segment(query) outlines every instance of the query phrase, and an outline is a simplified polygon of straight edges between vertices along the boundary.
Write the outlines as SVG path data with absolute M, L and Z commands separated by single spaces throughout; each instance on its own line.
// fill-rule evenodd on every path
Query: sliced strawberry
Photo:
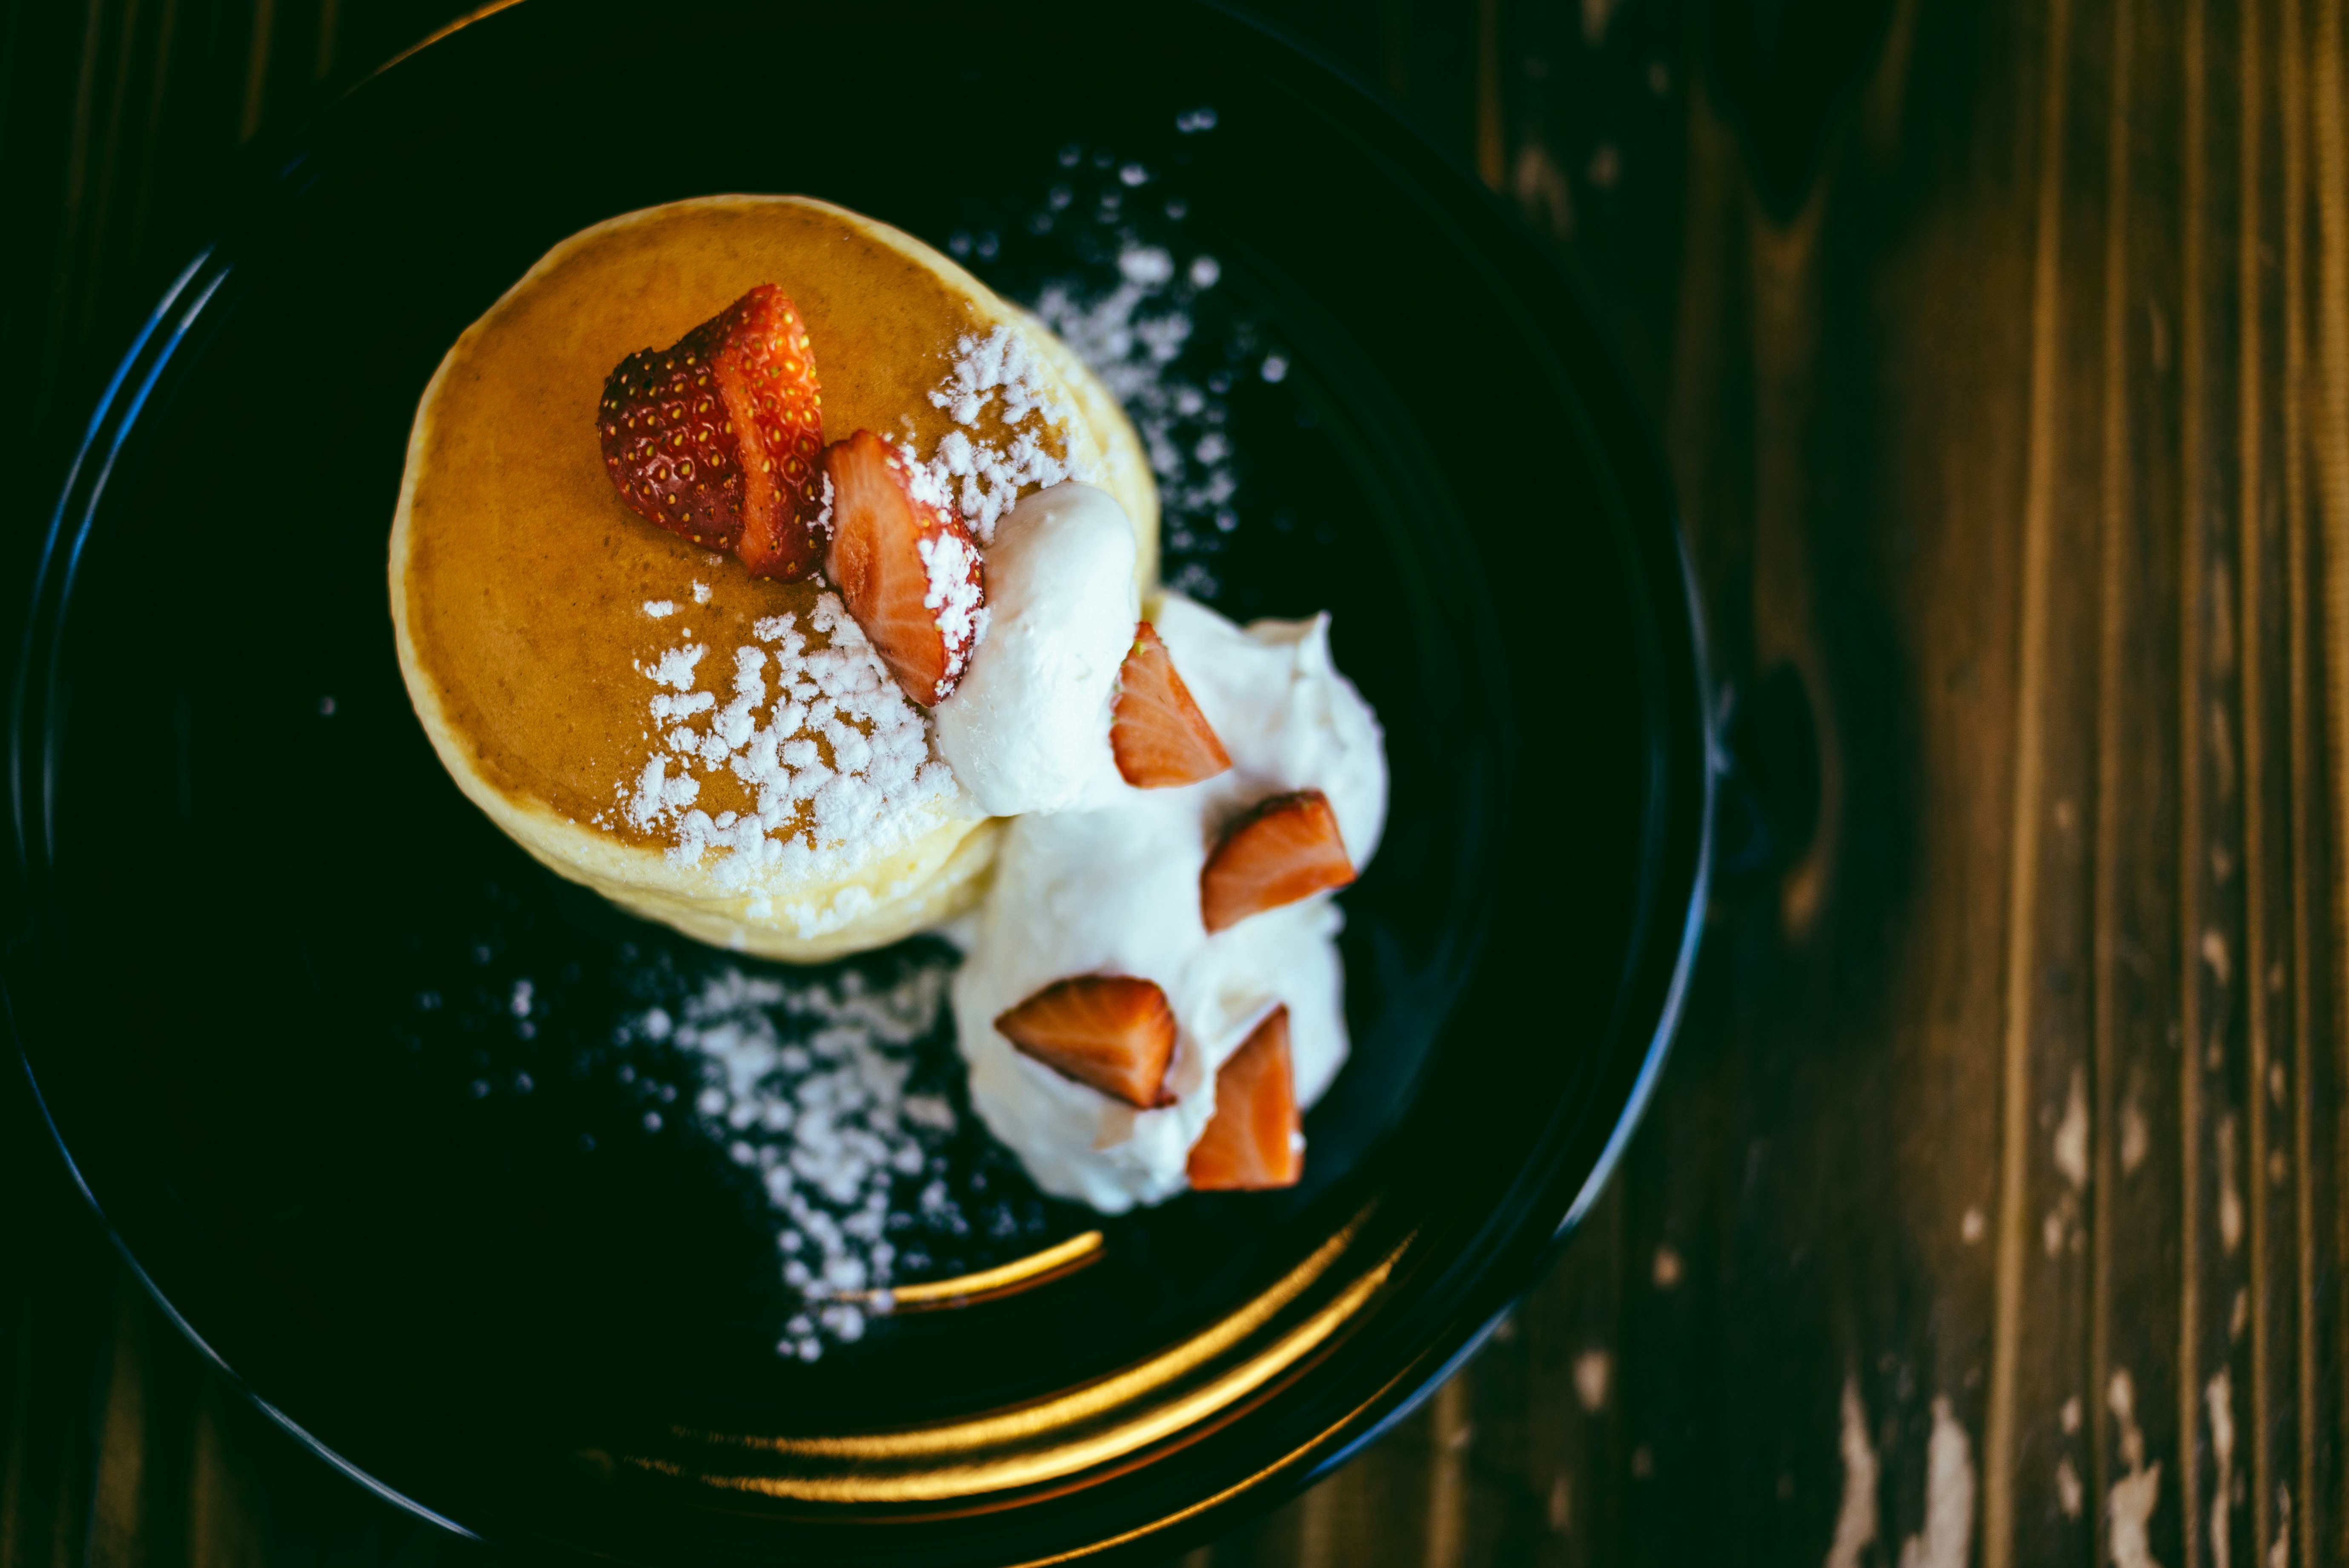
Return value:
M 984 625 L 985 597 L 979 555 L 968 531 L 953 510 L 936 500 L 916 498 L 918 476 L 901 454 L 867 429 L 824 449 L 824 464 L 832 487 L 831 543 L 825 567 L 847 606 L 907 696 L 921 706 L 934 705 L 953 692 Z
M 758 285 L 667 350 L 643 349 L 623 360 L 605 381 L 597 426 L 607 469 L 625 503 L 640 515 L 703 546 L 735 551 L 754 574 L 789 580 L 813 573 L 823 553 L 821 480 L 816 468 L 823 447 L 819 387 L 808 338 L 789 298 L 772 284 Z
M 1164 1084 L 1175 1041 L 1176 1023 L 1163 990 L 1154 982 L 1131 976 L 1079 975 L 1050 985 L 996 1018 L 994 1026 L 1025 1054 L 1069 1078 L 1139 1109 L 1154 1109 L 1174 1103 Z
M 727 314 L 742 315 L 712 362 L 735 430 L 751 432 L 760 449 L 757 462 L 744 462 L 743 529 L 738 550 L 746 565 L 756 575 L 792 580 L 812 574 L 823 552 L 820 467 L 823 440 L 820 391 L 808 336 L 789 298 L 771 284 L 751 289 Z
M 1134 643 L 1121 667 L 1110 740 L 1119 771 L 1127 783 L 1144 789 L 1186 785 L 1216 776 L 1230 769 L 1231 759 L 1193 698 L 1152 624 L 1138 623 Z
M 1322 791 L 1310 789 L 1268 798 L 1233 823 L 1208 856 L 1201 872 L 1202 918 L 1209 933 L 1221 931 L 1257 913 L 1292 903 L 1325 889 L 1342 887 L 1355 880 L 1356 872 L 1345 850 L 1334 815 Z
M 1303 1160 L 1300 1118 L 1295 1098 L 1288 1014 L 1285 1006 L 1276 1009 L 1221 1066 L 1216 1078 L 1216 1109 L 1187 1158 L 1189 1184 L 1199 1190 L 1258 1190 L 1295 1185 L 1301 1174 Z

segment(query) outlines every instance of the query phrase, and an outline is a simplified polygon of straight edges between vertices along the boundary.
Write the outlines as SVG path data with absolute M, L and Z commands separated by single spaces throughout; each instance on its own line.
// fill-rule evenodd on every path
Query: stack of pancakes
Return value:
M 934 399 L 961 346 L 1009 326 L 1032 346 L 1046 397 L 1028 429 L 1068 469 L 1115 495 L 1135 526 L 1144 589 L 1154 575 L 1157 500 L 1140 444 L 1108 390 L 1056 339 L 940 254 L 885 225 L 806 198 L 722 196 L 676 203 L 610 220 L 560 243 L 458 339 L 427 388 L 414 420 L 388 558 L 398 655 L 415 709 L 441 759 L 465 793 L 532 854 L 560 873 L 699 939 L 772 957 L 808 961 L 884 944 L 962 912 L 982 892 L 994 851 L 995 829 L 958 789 L 925 801 L 918 822 L 860 842 L 858 823 L 834 824 L 814 851 L 749 877 L 723 875 L 726 849 L 687 858 L 659 824 L 642 826 L 626 804 L 665 738 L 647 709 L 663 655 L 688 642 L 702 648 L 695 686 L 725 703 L 739 648 L 771 646 L 753 628 L 784 615 L 810 627 L 823 583 L 777 583 L 639 518 L 619 500 L 599 452 L 596 411 L 606 375 L 634 350 L 669 346 L 760 283 L 776 283 L 793 300 L 812 347 L 828 441 L 865 428 L 927 459 L 949 433 L 1004 437 L 989 412 L 961 427 Z M 709 815 L 748 810 L 753 793 L 722 766 L 689 765 Z

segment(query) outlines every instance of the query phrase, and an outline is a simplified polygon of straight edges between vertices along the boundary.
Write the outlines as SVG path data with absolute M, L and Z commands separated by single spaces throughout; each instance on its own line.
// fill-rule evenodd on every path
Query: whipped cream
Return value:
M 1149 617 L 1192 696 L 1233 758 L 1233 771 L 1194 788 L 1211 791 L 1223 810 L 1210 820 L 1212 826 L 1270 794 L 1319 789 L 1330 800 L 1350 861 L 1358 872 L 1369 863 L 1381 838 L 1387 809 L 1388 778 L 1381 730 L 1372 709 L 1335 667 L 1329 646 L 1330 617 L 1325 613 L 1299 621 L 1262 620 L 1244 629 L 1187 597 L 1171 592 L 1162 594 Z
M 983 554 L 988 629 L 957 687 L 931 711 L 939 750 L 964 788 L 990 816 L 1063 810 L 1124 788 L 1116 772 L 1108 738 L 1118 669 L 1133 639 L 1140 609 L 1135 584 L 1136 548 L 1129 519 L 1106 490 L 1071 480 L 1029 495 L 1001 518 Z
M 1245 631 L 1191 600 L 1167 594 L 1154 619 L 1179 673 L 1235 762 L 1231 771 L 1190 787 L 1143 791 L 1119 782 L 1080 810 L 1023 815 L 1011 823 L 952 999 L 976 1110 L 1045 1191 L 1114 1213 L 1185 1190 L 1186 1156 L 1215 1109 L 1215 1071 L 1276 1006 L 1288 1007 L 1294 1083 L 1300 1107 L 1319 1098 L 1347 1056 L 1341 964 L 1334 943 L 1342 918 L 1327 893 L 1260 913 L 1211 936 L 1200 919 L 1199 876 L 1209 847 L 1226 821 L 1268 795 L 1314 788 L 1328 796 L 1356 869 L 1367 864 L 1384 824 L 1387 780 L 1381 738 L 1372 712 L 1329 659 L 1327 615 L 1304 622 L 1263 622 Z M 1086 973 L 1138 975 L 1160 985 L 1177 1020 L 1177 1041 L 1166 1083 L 1174 1106 L 1138 1111 L 1026 1057 L 992 1026 L 995 1017 L 1052 981 Z

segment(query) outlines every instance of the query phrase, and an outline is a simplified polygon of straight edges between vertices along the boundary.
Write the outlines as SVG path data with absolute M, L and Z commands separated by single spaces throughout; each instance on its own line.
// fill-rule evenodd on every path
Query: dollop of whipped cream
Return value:
M 1139 613 L 1135 543 L 1130 521 L 1114 498 L 1093 485 L 1071 480 L 1029 495 L 999 520 L 982 558 L 989 624 L 958 686 L 931 710 L 938 748 L 960 783 L 988 814 L 1000 816 L 1061 811 L 1122 788 L 1108 741 L 1117 673 L 1134 636 Z
M 1117 779 L 1071 810 L 1020 815 L 1009 825 L 990 893 L 952 994 L 975 1109 L 1046 1191 L 1113 1213 L 1184 1191 L 1188 1152 L 1214 1112 L 1216 1070 L 1276 1006 L 1288 1007 L 1295 1090 L 1301 1108 L 1319 1099 L 1347 1057 L 1341 963 L 1334 943 L 1342 917 L 1327 893 L 1260 913 L 1211 936 L 1201 920 L 1199 875 L 1209 848 L 1228 820 L 1269 795 L 1316 788 L 1327 795 L 1357 871 L 1369 862 L 1383 828 L 1388 785 L 1381 735 L 1371 708 L 1330 663 L 1327 614 L 1301 622 L 1262 622 L 1244 630 L 1195 602 L 1169 593 L 1152 617 L 1177 670 L 1235 763 L 1227 773 L 1189 787 L 1142 791 Z M 1049 983 L 1086 973 L 1139 975 L 1161 985 L 1177 1019 L 1176 1047 L 1166 1084 L 1173 1106 L 1137 1111 L 1023 1055 L 994 1028 L 994 1018 Z

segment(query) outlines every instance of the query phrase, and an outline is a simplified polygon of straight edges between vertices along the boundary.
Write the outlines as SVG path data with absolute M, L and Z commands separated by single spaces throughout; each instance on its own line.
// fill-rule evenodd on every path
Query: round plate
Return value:
M 769 1562 L 781 1546 L 928 1565 L 1045 1560 L 1105 1545 L 1168 1552 L 1300 1485 L 1389 1422 L 1474 1342 L 1604 1179 L 1663 1056 L 1703 900 L 1711 783 L 1702 665 L 1660 460 L 1590 321 L 1488 196 L 1369 98 L 1254 28 L 1215 11 L 892 6 L 885 24 L 749 6 L 566 5 L 503 9 L 402 60 L 353 94 L 159 304 L 106 393 L 47 536 L 10 590 L 28 610 L 10 717 L 16 830 L 5 978 L 21 1045 L 63 1148 L 157 1296 L 276 1417 L 388 1496 L 493 1542 L 647 1562 Z M 532 863 L 460 797 L 409 711 L 393 654 L 383 562 L 411 410 L 446 346 L 548 246 L 601 218 L 670 199 L 726 191 L 804 191 L 871 213 L 952 251 L 1011 298 L 1062 297 L 1164 345 L 1148 417 L 1168 445 L 1169 573 L 1239 618 L 1332 610 L 1338 659 L 1382 716 L 1394 783 L 1387 842 L 1342 906 L 1352 1061 L 1308 1120 L 1309 1180 L 1286 1194 L 1197 1194 L 1112 1221 L 1040 1198 L 969 1117 L 935 1155 L 957 1218 L 900 1237 L 901 1284 L 997 1272 L 882 1317 L 809 1362 L 776 1347 L 795 1302 L 759 1177 L 695 1109 L 694 1064 L 644 1021 L 730 969 L 835 998 L 948 962 L 932 938 L 817 972 L 742 963 L 629 918 Z M 905 1068 L 955 1099 L 950 1038 L 906 1044 Z

